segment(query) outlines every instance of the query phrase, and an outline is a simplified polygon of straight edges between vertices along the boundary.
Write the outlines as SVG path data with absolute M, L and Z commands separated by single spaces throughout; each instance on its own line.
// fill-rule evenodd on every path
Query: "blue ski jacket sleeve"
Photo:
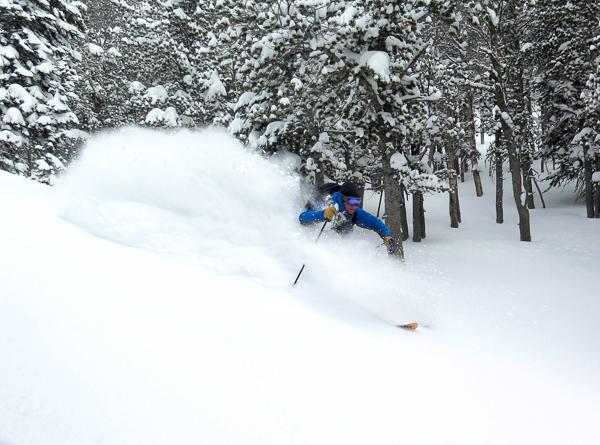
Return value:
M 375 231 L 382 237 L 392 236 L 391 231 L 384 222 L 374 216 L 361 208 L 356 209 L 356 217 L 353 221 L 360 227 Z M 307 223 L 323 221 L 325 220 L 323 213 L 323 210 L 307 210 L 299 215 L 299 219 L 301 223 Z M 334 204 L 337 204 L 340 212 L 345 212 L 344 200 L 340 192 L 335 192 L 331 197 Z
M 301 223 L 307 223 L 314 222 L 325 221 L 324 214 L 324 210 L 306 210 L 306 211 L 302 213 L 299 215 L 299 219 Z
M 373 230 L 379 234 L 382 238 L 385 237 L 392 236 L 392 232 L 385 223 L 373 215 L 366 211 L 360 208 L 356 210 L 357 217 L 356 218 L 356 224 L 360 227 L 368 229 Z

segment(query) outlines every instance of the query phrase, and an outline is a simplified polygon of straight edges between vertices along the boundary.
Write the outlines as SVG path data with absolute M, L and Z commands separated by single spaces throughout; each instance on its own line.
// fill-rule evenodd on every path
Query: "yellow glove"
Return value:
M 338 210 L 334 207 L 328 207 L 323 210 L 323 214 L 324 218 L 330 221 L 333 219 L 338 212 Z
M 400 247 L 396 241 L 391 237 L 389 236 L 385 236 L 387 237 L 383 237 L 383 242 L 386 247 L 387 247 L 388 253 L 388 254 L 393 255 L 400 255 L 402 258 L 402 251 Z

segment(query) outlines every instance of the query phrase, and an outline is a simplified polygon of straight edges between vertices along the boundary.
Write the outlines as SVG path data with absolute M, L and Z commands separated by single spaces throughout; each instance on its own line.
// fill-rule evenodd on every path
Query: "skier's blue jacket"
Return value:
M 379 234 L 382 238 L 385 237 L 392 236 L 391 230 L 379 219 L 361 208 L 356 208 L 355 215 L 351 221 L 360 227 L 373 230 Z M 301 223 L 306 223 L 324 221 L 324 210 L 306 210 L 298 216 Z M 337 204 L 338 208 L 341 213 L 345 212 L 344 200 L 341 192 L 336 192 L 331 195 L 333 205 Z

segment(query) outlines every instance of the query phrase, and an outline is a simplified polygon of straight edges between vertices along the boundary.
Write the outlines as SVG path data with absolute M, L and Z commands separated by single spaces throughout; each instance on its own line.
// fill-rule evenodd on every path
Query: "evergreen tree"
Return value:
M 233 80 L 239 95 L 234 108 L 234 117 L 229 129 L 247 144 L 270 153 L 283 149 L 287 149 L 303 157 L 303 172 L 312 178 L 315 183 L 323 183 L 325 175 L 337 180 L 347 167 L 339 147 L 348 141 L 340 137 L 344 130 L 340 128 L 336 111 L 340 102 L 336 89 L 336 81 L 327 70 L 335 40 L 335 28 L 330 28 L 332 18 L 340 12 L 340 6 L 334 2 L 315 2 L 302 0 L 286 3 L 256 3 L 244 8 L 237 2 L 226 2 L 223 6 L 229 11 L 230 25 L 228 34 L 235 37 L 229 50 L 222 50 L 223 60 L 232 60 L 231 52 L 236 53 L 237 72 Z
M 74 110 L 80 121 L 79 128 L 87 132 L 91 132 L 106 128 L 110 128 L 135 123 L 130 112 L 125 107 L 126 100 L 132 93 L 125 66 L 127 57 L 122 54 L 121 38 L 125 31 L 126 24 L 125 20 L 132 7 L 124 3 L 117 3 L 110 0 L 87 0 L 87 12 L 85 16 L 87 28 L 86 38 L 82 40 L 78 49 L 82 56 L 76 67 L 80 77 L 76 85 L 79 99 L 74 105 Z
M 594 54 L 597 37 L 600 33 L 600 5 L 596 2 L 567 2 L 556 0 L 550 0 L 538 4 L 534 12 L 533 30 L 531 38 L 531 54 L 535 57 L 537 69 L 537 86 L 540 98 L 544 131 L 544 144 L 543 157 L 552 159 L 557 164 L 557 170 L 548 176 L 551 186 L 556 186 L 569 181 L 576 181 L 579 187 L 586 195 L 588 217 L 593 217 L 591 176 L 598 154 L 597 145 L 594 141 L 597 127 L 588 125 L 589 110 L 586 98 L 590 76 L 594 76 L 596 69 Z
M 516 19 L 519 15 L 522 3 L 515 0 L 484 0 L 468 4 L 472 11 L 472 21 L 480 25 L 480 31 L 484 33 L 487 40 L 487 48 L 489 55 L 490 72 L 494 88 L 494 115 L 497 122 L 497 127 L 502 133 L 502 139 L 506 146 L 511 173 L 513 195 L 519 218 L 520 241 L 531 241 L 530 223 L 528 210 L 523 200 L 523 182 L 521 168 L 521 157 L 522 139 L 518 136 L 523 134 L 524 129 L 518 126 L 515 120 L 516 114 L 513 108 L 514 90 L 509 79 L 511 65 L 516 59 L 514 51 L 515 46 L 512 31 L 517 24 Z
M 73 57 L 77 57 L 72 45 L 82 36 L 83 24 L 82 17 L 83 3 L 64 0 L 52 0 L 36 2 L 28 0 L 6 0 L 1 4 L 0 27 L 0 108 L 2 119 L 0 123 L 0 168 L 46 182 L 52 183 L 56 172 L 63 168 L 72 155 L 73 144 L 68 140 L 74 133 L 68 130 L 78 123 L 77 117 L 70 108 L 76 97 L 74 84 L 77 77 L 73 67 Z

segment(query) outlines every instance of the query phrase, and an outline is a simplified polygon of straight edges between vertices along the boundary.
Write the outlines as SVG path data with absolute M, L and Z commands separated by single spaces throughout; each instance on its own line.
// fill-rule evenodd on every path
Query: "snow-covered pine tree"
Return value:
M 127 78 L 127 87 L 123 107 L 127 119 L 139 124 L 158 127 L 203 126 L 212 124 L 227 106 L 222 99 L 227 93 L 210 56 L 210 43 L 213 38 L 212 29 L 216 19 L 207 2 L 200 2 L 188 0 L 162 2 L 155 0 L 130 0 L 121 2 L 124 25 L 112 29 L 119 37 L 120 42 L 118 48 L 123 64 L 121 76 Z
M 530 52 L 535 59 L 537 68 L 537 86 L 540 98 L 544 131 L 544 142 L 543 157 L 554 160 L 558 169 L 548 176 L 551 186 L 557 186 L 573 180 L 586 196 L 587 216 L 592 218 L 594 214 L 591 181 L 593 164 L 597 158 L 597 146 L 585 118 L 586 105 L 584 101 L 584 91 L 590 78 L 596 71 L 593 53 L 597 36 L 600 34 L 600 4 L 596 2 L 582 2 L 550 0 L 537 4 L 532 17 L 532 31 Z
M 72 49 L 75 42 L 82 37 L 83 24 L 82 13 L 84 6 L 81 2 L 65 0 L 49 0 L 33 2 L 28 0 L 6 0 L 1 3 L 0 29 L 0 168 L 45 182 L 52 183 L 56 174 L 72 156 L 69 129 L 79 122 L 70 107 L 75 98 L 74 85 L 76 74 L 73 68 L 73 57 L 77 56 Z
M 87 12 L 85 16 L 87 28 L 86 38 L 82 40 L 78 51 L 83 55 L 77 63 L 77 67 L 80 77 L 76 85 L 79 99 L 74 105 L 74 110 L 80 121 L 79 128 L 88 132 L 135 123 L 131 114 L 127 112 L 125 104 L 131 88 L 127 78 L 126 59 L 121 52 L 121 37 L 125 32 L 126 18 L 133 7 L 124 2 L 118 3 L 111 0 L 87 0 Z
M 588 145 L 588 150 L 594 153 L 587 157 L 592 164 L 592 172 L 591 177 L 586 177 L 586 181 L 589 180 L 592 191 L 592 203 L 586 202 L 588 210 L 593 209 L 593 216 L 600 219 L 600 33 L 590 41 L 590 49 L 595 67 L 595 72 L 590 75 L 582 94 L 582 99 L 584 104 L 584 108 L 581 117 L 584 128 L 580 133 L 582 139 L 586 138 L 584 143 Z M 586 194 L 586 199 L 590 199 L 589 194 Z
M 520 130 L 516 128 L 513 118 L 513 111 L 510 106 L 511 90 L 508 86 L 508 71 L 514 58 L 513 47 L 510 37 L 510 30 L 515 24 L 513 19 L 516 15 L 510 12 L 519 8 L 517 0 L 483 0 L 469 2 L 473 22 L 480 24 L 480 32 L 483 32 L 487 39 L 487 49 L 489 54 L 490 72 L 494 87 L 494 97 L 495 101 L 494 114 L 498 124 L 502 131 L 502 137 L 507 149 L 512 179 L 513 195 L 519 218 L 520 241 L 531 241 L 529 212 L 523 201 L 523 183 L 521 173 L 520 150 L 518 134 Z
M 426 101 L 432 99 L 427 92 L 419 89 L 419 61 L 427 49 L 427 42 L 423 39 L 422 27 L 429 12 L 428 3 L 437 3 L 414 1 L 356 1 L 346 5 L 343 14 L 335 18 L 339 26 L 335 56 L 341 62 L 331 63 L 332 72 L 341 80 L 338 92 L 347 102 L 342 115 L 350 127 L 360 131 L 357 135 L 366 149 L 377 157 L 381 168 L 385 194 L 386 222 L 396 237 L 408 237 L 403 231 L 403 199 L 401 183 L 407 183 L 423 174 L 424 164 L 411 157 L 423 157 L 426 153 L 423 135 L 427 120 Z M 396 168 L 404 164 L 402 157 L 408 161 L 403 168 Z
M 232 1 L 227 2 L 217 1 L 217 8 L 226 9 L 229 23 L 229 49 L 222 51 L 222 63 L 236 64 L 237 69 L 233 79 L 233 88 L 239 93 L 234 108 L 234 118 L 229 127 L 232 132 L 249 145 L 269 153 L 285 149 L 300 155 L 303 160 L 303 171 L 316 183 L 322 183 L 326 175 L 332 179 L 339 180 L 347 168 L 339 148 L 343 142 L 338 136 L 342 131 L 336 130 L 339 117 L 336 112 L 340 99 L 336 93 L 336 81 L 328 73 L 326 67 L 330 62 L 332 51 L 331 47 L 335 42 L 335 30 L 331 26 L 331 18 L 339 14 L 340 6 L 336 2 L 299 0 L 277 3 L 261 2 L 245 5 Z
M 181 60 L 177 51 L 177 44 L 168 31 L 169 22 L 168 7 L 172 2 L 161 3 L 153 0 L 137 0 L 129 2 L 124 26 L 121 30 L 121 52 L 125 58 L 125 66 L 124 73 L 130 83 L 129 88 L 131 95 L 125 103 L 125 108 L 137 124 L 162 127 L 180 127 L 181 123 L 175 104 L 179 101 L 187 102 L 187 97 L 180 87 L 186 74 L 182 73 L 179 66 Z
M 450 219 L 451 227 L 458 228 L 461 218 L 458 194 L 458 185 L 457 176 L 460 171 L 464 178 L 464 166 L 467 160 L 471 160 L 475 179 L 480 184 L 474 135 L 474 112 L 472 105 L 473 90 L 481 84 L 475 81 L 478 75 L 470 63 L 472 55 L 467 53 L 469 48 L 464 24 L 457 24 L 461 17 L 458 13 L 453 21 L 434 15 L 433 23 L 426 32 L 431 44 L 424 57 L 424 64 L 427 70 L 423 80 L 427 89 L 439 91 L 440 100 L 428 102 L 428 116 L 427 135 L 430 163 L 436 162 L 437 173 L 448 178 L 450 187 L 449 199 Z M 441 157 L 446 161 L 447 170 L 441 170 Z M 481 185 L 476 188 L 480 193 Z M 471 112 L 469 118 L 467 111 Z
M 229 128 L 243 140 L 270 152 L 289 147 L 303 158 L 305 172 L 319 182 L 326 174 L 334 179 L 351 175 L 358 182 L 368 182 L 370 178 L 383 177 L 386 193 L 387 219 L 397 237 L 403 232 L 401 180 L 403 176 L 410 177 L 411 184 L 432 184 L 432 179 L 425 171 L 421 162 L 408 161 L 414 152 L 424 153 L 423 131 L 427 121 L 424 102 L 432 98 L 418 89 L 419 59 L 427 47 L 421 36 L 420 19 L 427 15 L 425 4 L 420 2 L 319 2 L 299 0 L 275 4 L 257 3 L 242 6 L 237 2 L 217 2 L 229 10 L 230 34 L 237 37 L 233 49 L 244 58 L 237 75 L 241 93 L 235 107 L 236 116 Z M 407 162 L 393 163 L 397 168 L 392 165 L 392 156 L 401 154 Z M 424 174 L 424 181 L 414 180 Z M 434 187 L 443 188 L 441 181 Z

